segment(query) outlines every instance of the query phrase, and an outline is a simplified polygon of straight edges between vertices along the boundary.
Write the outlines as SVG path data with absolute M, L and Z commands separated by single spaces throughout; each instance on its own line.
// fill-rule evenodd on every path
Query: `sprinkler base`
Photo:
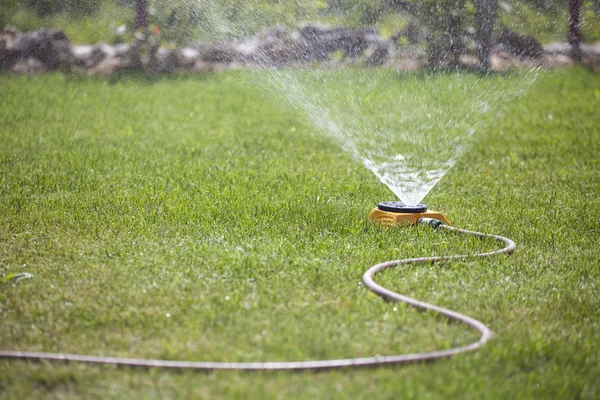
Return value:
M 387 225 L 415 225 L 420 218 L 429 218 L 438 220 L 447 225 L 451 225 L 447 219 L 442 213 L 432 210 L 428 210 L 426 206 L 420 204 L 417 206 L 406 206 L 400 202 L 384 202 L 379 204 L 377 208 L 373 209 L 369 215 L 369 219 L 372 221 Z

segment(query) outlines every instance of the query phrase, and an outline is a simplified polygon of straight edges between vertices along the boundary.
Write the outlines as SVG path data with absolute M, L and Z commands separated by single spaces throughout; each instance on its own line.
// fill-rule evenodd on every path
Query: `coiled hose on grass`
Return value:
M 105 364 L 130 367 L 211 370 L 321 370 L 356 367 L 368 367 L 429 361 L 450 357 L 458 354 L 477 350 L 491 338 L 492 332 L 485 324 L 469 316 L 445 308 L 419 301 L 392 291 L 381 286 L 374 282 L 373 277 L 382 270 L 408 264 L 431 263 L 475 257 L 483 258 L 501 254 L 510 254 L 517 248 L 513 241 L 505 237 L 455 228 L 432 219 L 422 218 L 417 223 L 441 229 L 482 238 L 492 238 L 505 244 L 504 248 L 494 251 L 469 255 L 441 256 L 405 259 L 383 262 L 368 269 L 363 276 L 364 285 L 375 294 L 389 301 L 397 301 L 422 310 L 435 312 L 457 322 L 467 325 L 480 333 L 479 340 L 470 344 L 445 350 L 399 355 L 341 359 L 285 362 L 224 362 L 141 359 L 58 353 L 0 350 L 0 358 L 39 361 L 45 360 L 97 364 Z

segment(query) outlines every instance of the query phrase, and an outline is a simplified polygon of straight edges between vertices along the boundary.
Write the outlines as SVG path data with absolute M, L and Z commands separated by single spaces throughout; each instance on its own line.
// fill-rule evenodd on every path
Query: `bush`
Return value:
M 11 16 L 16 9 L 18 5 L 16 1 L 12 0 L 0 0 L 0 29 L 1 29 L 8 24 Z
M 26 6 L 34 10 L 41 17 L 47 16 L 60 13 L 66 13 L 73 16 L 79 16 L 92 15 L 99 9 L 101 2 L 93 0 L 58 0 L 60 1 L 52 0 L 24 0 L 22 3 Z

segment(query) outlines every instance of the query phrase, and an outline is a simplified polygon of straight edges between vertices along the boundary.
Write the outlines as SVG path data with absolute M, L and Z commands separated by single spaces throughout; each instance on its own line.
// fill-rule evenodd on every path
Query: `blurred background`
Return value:
M 378 0 L 145 0 L 0 0 L 0 27 L 8 25 L 20 31 L 29 31 L 44 27 L 52 27 L 64 31 L 73 44 L 116 43 L 132 40 L 136 28 L 136 7 L 147 14 L 147 25 L 161 30 L 160 40 L 165 44 L 179 45 L 211 40 L 219 36 L 249 37 L 276 25 L 293 28 L 305 22 L 352 27 L 369 26 L 377 28 L 382 37 L 391 37 L 399 31 L 408 28 L 415 17 L 423 25 L 440 28 L 445 23 L 455 24 L 459 31 L 469 27 L 470 21 L 476 10 L 477 2 L 461 0 L 422 1 Z M 497 7 L 497 29 L 505 28 L 534 37 L 542 43 L 567 41 L 568 30 L 569 2 L 564 0 L 508 0 L 504 1 L 492 1 Z M 581 29 L 584 42 L 591 43 L 600 40 L 600 0 L 581 1 Z M 218 27 L 215 21 L 226 22 L 226 27 Z

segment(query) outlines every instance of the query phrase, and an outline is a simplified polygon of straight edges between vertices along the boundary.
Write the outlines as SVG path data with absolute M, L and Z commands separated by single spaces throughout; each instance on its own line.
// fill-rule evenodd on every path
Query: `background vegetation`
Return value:
M 442 1 L 416 0 L 409 1 L 389 0 L 298 0 L 291 1 L 259 0 L 224 0 L 202 1 L 179 0 L 175 1 L 149 0 L 150 24 L 161 27 L 163 40 L 167 42 L 186 43 L 195 40 L 207 40 L 226 35 L 235 36 L 250 36 L 276 24 L 294 27 L 305 21 L 352 26 L 377 26 L 384 35 L 390 36 L 405 27 L 409 17 L 407 11 L 416 5 L 425 5 L 429 14 L 430 28 L 445 23 L 445 18 L 467 18 L 461 25 L 469 23 L 467 17 L 472 16 L 473 10 L 472 2 L 465 0 L 446 0 Z M 19 2 L 12 0 L 0 0 L 0 25 L 10 24 L 21 30 L 34 29 L 43 26 L 51 26 L 64 30 L 75 43 L 91 43 L 129 39 L 134 29 L 133 17 L 134 0 L 77 1 L 73 0 L 30 0 Z M 536 37 L 543 42 L 566 41 L 568 14 L 567 1 L 515 0 L 500 1 L 500 17 L 501 25 Z M 596 0 L 586 0 L 583 4 L 583 30 L 584 40 L 590 42 L 600 40 L 600 2 Z M 123 24 L 129 29 L 124 37 L 115 33 Z

